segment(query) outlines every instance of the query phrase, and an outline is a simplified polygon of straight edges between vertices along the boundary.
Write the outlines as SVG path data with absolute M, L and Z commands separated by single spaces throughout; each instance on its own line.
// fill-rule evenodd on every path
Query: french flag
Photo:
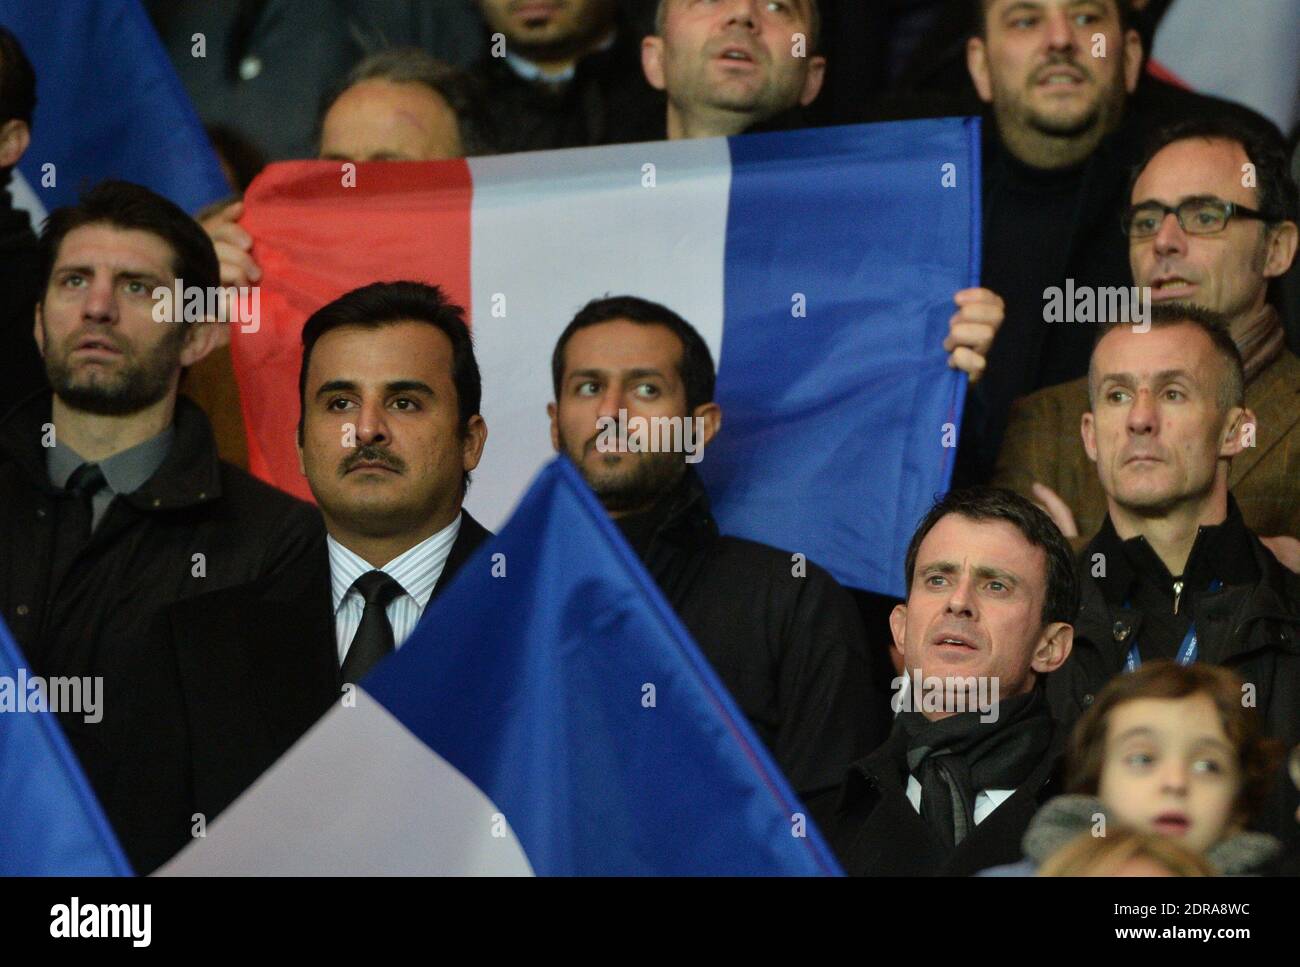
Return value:
M 379 665 L 197 839 L 158 873 L 162 875 L 835 875 L 839 867 L 772 760 L 653 582 L 567 459 L 557 457 L 542 471 L 506 527 L 465 565 L 399 651 Z
M 232 350 L 254 474 L 310 500 L 294 447 L 301 326 L 310 313 L 350 289 L 379 280 L 413 279 L 439 285 L 469 310 L 484 384 L 483 414 L 491 431 L 467 506 L 489 528 L 504 522 L 535 472 L 552 456 L 545 406 L 552 398 L 550 359 L 556 340 L 576 311 L 595 296 L 631 293 L 664 303 L 696 325 L 718 361 L 723 428 L 699 465 L 723 531 L 806 555 L 850 586 L 901 594 L 902 557 L 914 525 L 949 480 L 965 385 L 942 351 L 955 291 L 979 283 L 979 129 L 974 119 L 944 119 L 785 133 L 544 152 L 429 163 L 286 162 L 271 166 L 250 186 L 243 220 L 262 270 L 259 321 L 232 329 Z

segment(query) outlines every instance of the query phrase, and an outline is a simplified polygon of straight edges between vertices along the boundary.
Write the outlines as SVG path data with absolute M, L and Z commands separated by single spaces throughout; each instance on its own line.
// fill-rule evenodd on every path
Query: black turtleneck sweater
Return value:
M 1060 287 L 1067 320 L 1073 316 L 1067 285 L 1072 278 L 1076 287 L 1131 286 L 1127 242 L 1118 225 L 1140 132 L 1132 131 L 1133 118 L 1107 137 L 1081 165 L 1055 170 L 1037 169 L 1017 159 L 1004 147 L 993 119 L 985 121 L 982 182 L 983 225 L 981 285 L 999 294 L 1006 303 L 1005 318 L 992 347 L 984 377 L 968 394 L 954 486 L 985 482 L 991 474 L 1013 400 L 1039 389 L 1085 375 L 1096 329 L 1095 322 L 1045 322 L 1045 289 Z
M 1006 303 L 1006 317 L 989 354 L 985 377 L 969 392 L 958 466 L 960 484 L 986 480 L 997 453 L 1012 401 L 1042 387 L 1073 379 L 1085 373 L 1094 330 L 1091 325 L 1044 322 L 1044 289 L 1064 285 L 1068 276 L 1073 234 L 1080 220 L 1087 164 L 1054 171 L 1035 169 L 1015 159 L 999 142 L 985 153 L 982 286 L 999 294 Z

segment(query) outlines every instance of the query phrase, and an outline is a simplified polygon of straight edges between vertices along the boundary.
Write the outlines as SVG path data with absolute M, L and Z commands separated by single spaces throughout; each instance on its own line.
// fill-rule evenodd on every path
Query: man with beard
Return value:
M 393 48 L 369 56 L 356 65 L 334 91 L 321 117 L 317 155 L 320 159 L 346 162 L 446 160 L 484 152 L 483 111 L 473 84 L 462 69 L 450 67 L 416 48 Z M 222 457 L 246 469 L 249 455 L 229 339 L 224 338 L 208 357 L 188 374 L 181 391 L 201 406 L 212 421 Z M 219 260 L 222 284 L 247 287 L 261 281 L 262 271 L 252 254 L 254 239 L 238 222 L 244 213 L 243 200 L 235 200 L 205 212 L 201 222 L 213 241 Z
M 20 403 L 0 424 L 0 498 L 6 510 L 0 523 L 0 609 L 36 675 L 104 677 L 106 689 L 130 659 L 155 611 L 173 601 L 232 584 L 292 571 L 323 539 L 316 511 L 218 460 L 209 423 L 196 406 L 176 396 L 181 370 L 203 358 L 216 338 L 217 322 L 155 321 L 154 289 L 180 285 L 208 292 L 218 284 L 217 259 L 201 228 L 174 204 L 142 187 L 107 181 L 87 192 L 77 204 L 51 212 L 40 237 L 40 298 L 35 310 L 35 336 L 51 387 Z M 63 720 L 93 780 L 108 733 L 71 714 Z
M 1245 360 L 1246 404 L 1258 417 L 1253 445 L 1232 461 L 1228 483 L 1247 523 L 1291 570 L 1300 571 L 1300 362 L 1286 347 L 1282 324 L 1273 296 L 1278 281 L 1294 263 L 1300 219 L 1300 198 L 1281 141 L 1263 137 L 1235 120 L 1206 119 L 1182 123 L 1157 132 L 1135 172 L 1125 221 L 1133 281 L 1150 291 L 1155 305 L 1191 304 L 1222 314 Z M 1079 437 L 1080 417 L 1089 409 L 1087 377 L 1036 392 L 1013 406 L 995 481 L 1043 503 L 1064 533 L 1081 547 L 1100 527 L 1106 515 L 1106 497 L 1094 467 L 1087 458 Z
M 847 593 L 822 569 L 787 553 L 751 541 L 720 535 L 701 482 L 689 465 L 721 428 L 722 412 L 713 398 L 715 372 L 711 352 L 696 330 L 669 308 L 630 295 L 594 300 L 578 313 L 558 340 L 552 359 L 555 402 L 548 406 L 553 447 L 573 461 L 653 577 L 814 816 L 824 815 L 850 761 L 872 749 L 887 727 L 888 707 L 872 705 L 861 622 Z M 607 429 L 611 420 L 634 432 L 640 419 L 678 425 L 682 448 L 620 452 Z
M 662 104 L 641 75 L 637 40 L 629 23 L 619 13 L 617 0 L 477 0 L 491 34 L 487 51 L 472 73 L 485 94 L 495 149 L 504 152 L 585 146 L 650 139 Z
M 102 793 L 106 809 L 135 868 L 149 871 L 185 845 L 198 813 L 209 823 L 377 663 L 405 643 L 427 606 L 489 535 L 461 506 L 471 472 L 478 463 L 488 431 L 479 410 L 481 382 L 462 308 L 449 303 L 438 288 L 413 282 L 390 282 L 355 289 L 315 312 L 303 325 L 298 442 L 301 465 L 324 516 L 327 542 L 284 579 L 256 581 L 178 603 L 167 610 L 148 638 L 126 704 L 129 736 L 119 767 Z
M 989 108 L 983 159 L 983 285 L 1003 298 L 1006 316 L 988 355 L 987 374 L 968 397 L 956 470 L 958 482 L 982 482 L 990 477 L 1013 399 L 1079 377 L 1085 372 L 1097 319 L 1048 323 L 1045 305 L 1051 288 L 1093 289 L 1130 284 L 1126 247 L 1114 217 L 1125 206 L 1129 178 L 1147 131 L 1174 120 L 1201 114 L 1251 113 L 1207 97 L 1171 93 L 1167 85 L 1149 85 L 1136 98 L 1144 55 L 1130 0 L 971 0 L 979 9 L 979 30 L 967 43 L 967 66 L 978 96 Z
M 763 0 L 719 0 L 707 4 L 691 0 L 660 0 L 656 14 L 656 33 L 642 40 L 642 62 L 646 80 L 667 95 L 666 132 L 669 139 L 728 136 L 756 130 L 767 130 L 800 126 L 800 109 L 811 104 L 820 92 L 827 60 L 818 54 L 820 15 L 817 0 L 787 0 L 778 4 Z

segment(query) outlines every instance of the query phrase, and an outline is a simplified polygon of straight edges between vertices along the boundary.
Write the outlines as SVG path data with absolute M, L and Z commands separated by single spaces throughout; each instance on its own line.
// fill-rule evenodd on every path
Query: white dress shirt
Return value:
M 414 629 L 431 596 L 458 535 L 462 518 L 459 513 L 451 524 L 403 553 L 379 569 L 397 581 L 404 591 L 387 604 L 386 614 L 392 627 L 395 645 L 399 649 Z M 352 586 L 358 577 L 374 569 L 369 563 L 330 536 L 327 541 L 336 624 L 336 638 L 340 668 L 361 621 L 365 600 Z
M 1015 789 L 987 789 L 978 791 L 973 806 L 973 822 L 978 825 L 1000 805 L 1014 793 Z M 913 776 L 909 774 L 906 792 L 907 797 L 914 808 L 919 814 L 921 807 L 922 788 L 920 782 Z

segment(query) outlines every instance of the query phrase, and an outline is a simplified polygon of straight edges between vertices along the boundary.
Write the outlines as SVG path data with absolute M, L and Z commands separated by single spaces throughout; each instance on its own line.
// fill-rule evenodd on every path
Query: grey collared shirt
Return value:
M 170 425 L 160 433 L 128 449 L 97 462 L 105 477 L 105 485 L 93 498 L 93 528 L 98 526 L 113 499 L 119 494 L 130 494 L 142 487 L 161 466 L 169 451 L 174 437 L 174 426 Z M 47 471 L 51 482 L 56 488 L 64 489 L 73 473 L 87 461 L 72 448 L 56 441 L 56 445 L 47 450 Z

